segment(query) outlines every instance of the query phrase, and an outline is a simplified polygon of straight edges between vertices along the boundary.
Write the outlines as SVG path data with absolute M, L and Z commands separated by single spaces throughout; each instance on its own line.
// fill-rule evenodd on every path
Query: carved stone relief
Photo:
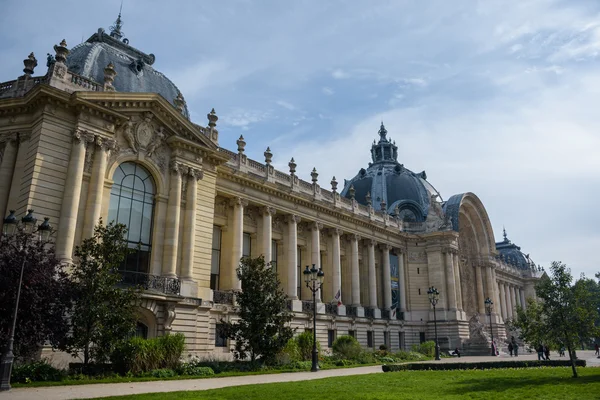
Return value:
M 418 263 L 427 263 L 427 256 L 425 251 L 412 251 L 408 253 L 408 260 L 409 262 Z

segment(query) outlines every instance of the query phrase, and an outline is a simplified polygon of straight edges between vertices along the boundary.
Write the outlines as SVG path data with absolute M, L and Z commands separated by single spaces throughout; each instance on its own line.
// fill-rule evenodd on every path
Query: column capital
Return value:
M 93 143 L 95 140 L 95 136 L 91 133 L 87 131 L 80 129 L 76 129 L 73 134 L 73 140 L 75 143 L 82 144 Z
M 262 206 L 264 207 L 260 207 L 259 210 L 260 214 L 264 216 L 272 216 L 276 214 L 276 210 L 274 207 L 266 206 Z
M 0 135 L 0 144 L 11 142 L 12 144 L 16 144 L 16 143 L 18 140 L 18 135 L 20 135 L 16 132 L 12 132 L 8 133 Z
M 383 251 L 388 251 L 388 252 L 392 250 L 393 248 L 394 247 L 390 245 L 385 243 L 381 243 L 377 246 Z
M 192 180 L 196 180 L 197 181 L 202 179 L 203 177 L 203 172 L 202 170 L 197 168 L 189 167 L 187 173 L 188 177 Z
M 240 197 L 234 197 L 229 199 L 229 206 L 232 207 L 246 207 L 248 204 L 248 200 L 245 199 Z
M 102 137 L 103 136 L 96 135 L 95 138 L 95 145 L 97 146 L 106 152 L 108 152 L 113 151 L 116 147 L 116 142 L 115 140 Z
M 323 229 L 323 224 L 315 221 L 316 222 L 311 223 L 310 227 L 311 229 L 312 230 L 321 231 L 319 230 Z
M 339 236 L 343 235 L 343 231 L 341 229 L 337 228 L 327 228 L 327 233 L 331 236 Z
M 183 164 L 175 161 L 171 161 L 169 167 L 171 174 L 177 176 L 181 176 L 186 172 Z
M 357 241 L 361 240 L 361 236 L 357 234 L 348 233 L 350 234 L 346 234 L 346 235 L 351 242 Z
M 367 239 L 364 240 L 364 243 L 368 246 L 370 247 L 374 247 L 378 244 L 377 243 L 375 240 L 367 238 Z
M 285 222 L 289 224 L 290 223 L 294 223 L 296 224 L 300 222 L 301 221 L 301 217 L 297 215 L 291 214 L 289 214 L 285 216 Z
M 443 248 L 442 249 L 442 253 L 451 254 L 458 254 L 458 250 L 452 247 L 445 247 Z

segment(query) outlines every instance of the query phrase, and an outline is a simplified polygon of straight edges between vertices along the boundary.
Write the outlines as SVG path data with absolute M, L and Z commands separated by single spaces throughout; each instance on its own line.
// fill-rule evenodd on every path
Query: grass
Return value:
M 67 379 L 59 381 L 38 381 L 27 383 L 22 383 L 16 382 L 10 384 L 14 388 L 43 387 L 54 386 L 86 385 L 91 384 L 120 383 L 139 382 L 158 381 L 179 380 L 200 379 L 213 378 L 243 376 L 286 373 L 293 372 L 307 372 L 307 370 L 297 369 L 264 369 L 266 370 L 246 371 L 231 371 L 223 372 L 210 376 L 188 376 L 180 375 L 172 377 L 164 377 L 160 378 L 148 376 L 144 377 L 130 377 L 122 376 L 102 378 L 74 379 Z M 353 368 L 377 365 L 381 364 L 372 363 L 370 364 L 356 364 L 345 366 L 337 366 L 330 364 L 322 364 L 321 370 Z
M 329 400 L 368 399 L 377 400 L 394 399 L 418 400 L 435 399 L 492 399 L 496 400 L 511 399 L 543 399 L 547 400 L 570 399 L 600 399 L 600 368 L 578 368 L 580 378 L 573 379 L 569 368 L 549 368 L 453 371 L 407 371 L 323 379 L 308 381 L 241 386 L 213 390 L 146 394 L 129 396 L 111 397 L 109 399 L 150 400 L 190 399 L 207 400 L 248 400 L 279 399 L 284 400 L 325 398 Z

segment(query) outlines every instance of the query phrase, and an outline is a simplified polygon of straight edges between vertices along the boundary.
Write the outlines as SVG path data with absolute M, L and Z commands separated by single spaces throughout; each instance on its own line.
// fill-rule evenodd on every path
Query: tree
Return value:
M 539 300 L 529 299 L 526 311 L 517 306 L 517 316 L 513 323 L 515 327 L 521 330 L 521 336 L 527 341 L 536 344 L 540 342 L 562 345 L 567 348 L 572 367 L 573 378 L 577 376 L 575 348 L 582 338 L 587 338 L 595 336 L 597 329 L 594 324 L 598 316 L 597 306 L 594 301 L 594 294 L 587 290 L 585 280 L 580 280 L 571 285 L 573 278 L 569 269 L 562 262 L 553 262 L 550 268 L 551 276 L 542 278 L 536 286 L 536 295 Z
M 76 247 L 75 254 L 77 262 L 72 268 L 71 277 L 74 288 L 74 304 L 71 320 L 71 334 L 67 348 L 74 357 L 83 352 L 83 360 L 85 367 L 92 361 L 99 363 L 107 361 L 114 347 L 134 331 L 137 318 L 136 310 L 140 297 L 140 290 L 136 288 L 123 288 L 118 286 L 121 281 L 121 276 L 118 272 L 130 250 L 124 240 L 126 229 L 125 225 L 111 223 L 106 227 L 100 222 L 91 238 L 84 239 L 82 245 Z
M 234 354 L 236 358 L 241 360 L 249 358 L 252 363 L 259 359 L 266 363 L 272 362 L 277 354 L 285 347 L 289 339 L 293 337 L 293 329 L 288 326 L 292 318 L 292 314 L 287 310 L 287 297 L 280 288 L 280 284 L 275 271 L 269 264 L 265 264 L 263 256 L 256 258 L 243 258 L 237 270 L 237 277 L 242 281 L 242 291 L 236 295 L 239 308 L 239 321 L 229 322 L 222 321 L 225 325 L 225 332 L 226 336 L 236 341 Z
M 23 359 L 33 356 L 46 341 L 54 348 L 60 348 L 63 344 L 69 329 L 67 318 L 71 304 L 70 286 L 64 268 L 55 256 L 54 247 L 46 243 L 40 243 L 35 234 L 28 234 L 24 232 L 17 232 L 14 237 L 0 234 L 0 343 L 7 343 L 14 311 L 21 268 L 25 260 L 15 335 L 14 350 L 15 357 Z

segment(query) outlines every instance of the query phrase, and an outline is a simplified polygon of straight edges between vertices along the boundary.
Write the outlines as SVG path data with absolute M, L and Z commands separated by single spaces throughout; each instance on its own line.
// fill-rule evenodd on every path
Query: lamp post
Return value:
M 493 309 L 493 304 L 492 300 L 488 297 L 484 302 L 487 315 L 489 316 L 490 324 L 491 342 L 492 340 L 491 348 L 492 356 L 496 356 L 495 346 L 494 342 L 493 329 L 492 322 L 492 318 L 491 314 Z
M 313 299 L 313 339 L 312 362 L 311 372 L 316 372 L 319 370 L 318 361 L 318 355 L 316 333 L 316 292 L 323 286 L 324 272 L 316 267 L 314 263 L 311 268 L 307 265 L 303 273 L 306 285 L 312 293 Z
M 9 242 L 16 252 L 21 254 L 22 258 L 20 269 L 20 275 L 17 290 L 17 295 L 14 308 L 11 328 L 10 328 L 8 341 L 0 363 L 0 391 L 6 391 L 11 389 L 10 382 L 12 367 L 14 359 L 13 348 L 17 317 L 23 277 L 26 261 L 26 243 L 19 245 Z M 21 224 L 19 224 L 15 215 L 15 211 L 11 210 L 9 215 L 3 220 L 3 235 L 9 238 L 14 238 L 19 230 L 28 234 L 38 233 L 38 239 L 40 243 L 44 243 L 49 239 L 52 229 L 49 223 L 49 218 L 45 218 L 43 223 L 36 228 L 37 219 L 33 215 L 33 210 L 28 210 L 28 212 L 21 220 Z
M 434 322 L 435 344 L 435 360 L 440 360 L 440 349 L 438 340 L 437 329 L 436 310 L 436 306 L 439 300 L 439 291 L 433 286 L 427 290 L 429 300 L 433 308 L 434 316 Z

